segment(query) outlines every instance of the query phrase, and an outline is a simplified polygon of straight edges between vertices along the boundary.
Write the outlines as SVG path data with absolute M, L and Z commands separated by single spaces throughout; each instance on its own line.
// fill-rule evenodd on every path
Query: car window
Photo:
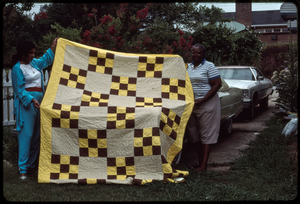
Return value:
M 255 77 L 258 79 L 258 71 L 257 73 L 256 69 L 252 69 L 253 72 Z M 253 79 L 254 81 L 254 76 Z
M 254 74 L 257 79 L 258 79 L 259 76 L 263 76 L 261 72 L 259 72 L 261 71 L 255 68 L 252 69 Z
M 251 68 L 218 68 L 220 74 L 223 79 L 228 79 L 245 80 L 254 80 L 253 74 L 252 73 L 250 69 Z

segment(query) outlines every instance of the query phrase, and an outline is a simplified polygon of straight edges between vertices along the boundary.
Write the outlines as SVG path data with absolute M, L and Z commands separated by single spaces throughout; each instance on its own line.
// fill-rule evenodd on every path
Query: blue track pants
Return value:
M 27 173 L 28 168 L 34 168 L 36 164 L 35 162 L 39 153 L 40 141 L 40 110 L 37 108 L 35 108 L 33 102 L 32 102 L 26 110 L 22 105 L 21 109 L 24 120 L 24 122 L 22 127 L 18 134 L 19 154 L 18 163 L 20 171 L 20 174 Z M 34 99 L 41 103 L 43 97 L 43 93 L 39 92 L 30 92 Z

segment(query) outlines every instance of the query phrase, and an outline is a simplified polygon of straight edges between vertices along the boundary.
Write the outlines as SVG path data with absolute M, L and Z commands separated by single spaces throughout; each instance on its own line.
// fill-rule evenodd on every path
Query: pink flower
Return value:
M 152 41 L 152 39 L 148 36 L 147 35 L 144 39 L 143 44 L 145 47 L 149 45 Z
M 173 41 L 173 45 L 176 49 L 178 46 L 178 45 L 176 41 Z
M 91 13 L 90 13 L 86 15 L 90 18 L 93 18 L 93 14 Z
M 99 19 L 101 22 L 101 23 L 106 25 L 108 21 L 109 22 L 112 22 L 113 18 L 108 15 L 104 16 L 104 17 L 102 20 L 101 18 Z
M 191 45 L 193 41 L 193 40 L 192 36 L 189 36 L 188 39 L 190 43 Z
M 40 12 L 39 14 L 35 14 L 34 20 L 37 21 L 41 19 L 47 19 L 47 13 L 45 12 Z
M 90 41 L 91 40 L 90 36 L 91 32 L 88 30 L 86 30 L 83 35 L 84 40 L 86 41 Z
M 114 37 L 116 33 L 116 30 L 114 26 L 112 24 L 108 29 L 109 34 L 113 35 Z
M 190 50 L 190 49 L 192 46 L 189 42 L 184 49 L 184 52 L 186 50 Z
M 116 39 L 116 42 L 120 42 L 122 40 L 122 36 L 118 36 Z
M 137 11 L 137 17 L 135 18 L 140 19 L 145 19 L 146 17 L 149 13 L 149 9 L 150 8 L 146 7 L 144 9 Z
M 117 10 L 117 17 L 118 17 L 122 18 L 124 13 L 128 12 L 127 11 L 127 7 L 128 3 L 120 3 L 119 8 L 119 10 Z
M 182 30 L 178 29 L 178 33 L 181 37 L 182 35 L 183 37 L 184 33 Z
M 98 47 L 99 49 L 100 45 L 96 42 L 92 45 L 95 47 Z
M 179 43 L 181 47 L 184 47 L 186 44 L 186 40 L 182 37 L 180 37 L 180 39 Z
M 122 47 L 124 43 L 124 40 L 120 41 L 120 43 L 118 45 L 118 47 Z

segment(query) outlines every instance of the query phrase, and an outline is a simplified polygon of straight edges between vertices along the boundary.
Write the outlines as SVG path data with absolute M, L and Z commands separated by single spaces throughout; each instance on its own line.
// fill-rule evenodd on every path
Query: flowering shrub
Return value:
M 145 19 L 146 17 L 149 13 L 149 9 L 150 8 L 146 7 L 143 9 L 138 11 L 137 13 L 137 17 L 135 18 L 140 19 Z
M 142 32 L 140 30 L 143 22 L 149 14 L 149 8 L 154 4 L 150 3 L 146 4 L 145 8 L 137 11 L 136 15 L 129 16 L 128 9 L 128 3 L 120 3 L 119 8 L 116 12 L 116 18 L 109 15 L 106 15 L 99 19 L 98 25 L 94 26 L 89 30 L 86 30 L 83 34 L 81 43 L 100 48 L 117 51 L 137 53 L 149 53 L 156 54 L 154 53 L 177 54 L 183 57 L 185 62 L 189 61 L 189 53 L 192 46 L 193 38 L 192 36 L 184 37 L 186 35 L 183 31 L 179 29 L 175 32 L 169 30 L 166 32 L 159 28 L 160 33 L 154 33 L 147 29 Z M 173 42 L 168 39 L 178 39 Z M 92 13 L 87 16 L 93 18 Z M 161 33 L 165 33 L 162 36 Z
M 177 31 L 180 36 L 183 36 L 184 34 L 184 32 L 179 29 L 178 31 Z
M 287 62 L 286 60 L 287 66 L 283 71 L 282 69 L 278 75 L 278 71 L 274 71 L 271 79 L 273 83 L 276 87 L 276 91 L 279 95 L 277 100 L 276 101 L 278 106 L 288 111 L 295 112 L 297 112 L 298 108 L 297 109 L 298 83 L 297 81 L 298 75 L 297 71 L 298 69 L 297 48 L 295 44 L 294 45 L 290 42 L 290 49 L 288 54 L 287 55 L 289 60 Z
M 112 24 L 108 29 L 109 34 L 113 35 L 114 37 L 116 33 L 116 30 L 114 26 Z
M 108 22 L 112 22 L 113 18 L 111 16 L 107 15 L 102 18 L 104 19 L 99 18 L 101 19 L 99 19 L 101 23 L 102 24 L 106 25 Z

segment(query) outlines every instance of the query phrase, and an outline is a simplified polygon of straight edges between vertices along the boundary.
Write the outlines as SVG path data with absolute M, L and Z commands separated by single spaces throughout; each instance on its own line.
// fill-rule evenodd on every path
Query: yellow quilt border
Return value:
M 51 112 L 53 103 L 55 99 L 64 62 L 64 54 L 66 45 L 87 49 L 102 50 L 102 49 L 89 46 L 74 42 L 61 38 L 59 38 L 57 44 L 53 66 L 53 67 L 60 68 L 60 70 L 53 70 L 49 80 L 48 85 L 52 89 L 46 89 L 44 97 L 40 107 L 41 119 L 44 123 L 41 126 L 41 145 L 40 150 L 51 150 L 51 122 L 47 116 Z M 177 134 L 177 138 L 173 144 L 169 149 L 167 155 L 167 161 L 170 166 L 176 155 L 181 151 L 183 142 L 186 125 L 192 112 L 194 104 L 194 100 L 193 91 L 189 92 L 187 90 L 192 90 L 192 86 L 188 74 L 186 73 L 186 107 L 181 118 L 181 122 L 179 126 L 179 131 Z M 48 168 L 52 167 L 51 160 L 51 154 L 47 151 L 40 151 L 39 164 L 39 172 L 44 172 L 38 174 L 38 183 L 50 183 L 50 172 L 53 172 L 54 170 Z M 147 56 L 172 57 L 180 57 L 179 55 L 169 54 L 139 54 L 118 52 L 109 50 L 110 53 L 131 56 Z M 181 171 L 182 174 L 186 176 L 188 175 L 188 171 Z M 172 179 L 168 178 L 167 181 L 172 181 Z M 146 179 L 142 184 L 147 183 Z M 176 176 L 174 173 L 174 177 Z

